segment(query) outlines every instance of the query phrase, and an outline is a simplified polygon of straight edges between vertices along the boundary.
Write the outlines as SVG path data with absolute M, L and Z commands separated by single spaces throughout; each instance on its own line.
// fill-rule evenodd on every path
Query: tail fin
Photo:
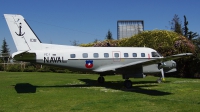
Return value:
M 30 27 L 26 21 L 23 17 L 24 16 L 18 15 L 8 14 L 4 14 L 4 16 L 5 18 L 10 31 L 15 44 L 18 51 L 24 51 L 33 50 L 37 50 L 41 49 L 41 41 L 39 39 Z

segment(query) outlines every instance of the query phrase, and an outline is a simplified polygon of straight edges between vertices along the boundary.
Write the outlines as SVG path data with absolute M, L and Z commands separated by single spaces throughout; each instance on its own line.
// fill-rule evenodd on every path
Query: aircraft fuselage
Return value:
M 68 68 L 71 68 L 79 70 L 88 71 L 99 71 L 105 69 L 113 68 L 112 72 L 117 72 L 115 68 L 128 64 L 132 62 L 137 62 L 141 61 L 154 60 L 160 58 L 162 58 L 156 51 L 150 48 L 142 47 L 73 47 L 75 48 L 62 49 L 64 50 L 52 49 L 53 50 L 45 49 L 41 50 L 29 51 L 29 54 L 29 55 L 33 54 L 35 55 L 30 56 L 26 56 L 28 55 L 28 53 L 25 53 L 22 57 L 20 54 L 20 57 L 17 55 L 13 57 L 17 60 L 18 60 L 34 62 L 41 64 L 60 66 Z M 157 66 L 159 65 L 155 64 L 149 65 L 142 64 L 138 65 L 141 66 L 145 69 L 143 69 L 143 73 L 160 73 L 160 71 Z M 166 66 L 170 69 L 171 69 L 177 66 L 172 66 L 172 63 L 176 63 L 174 62 L 170 63 Z M 22 59 L 24 55 L 25 59 Z

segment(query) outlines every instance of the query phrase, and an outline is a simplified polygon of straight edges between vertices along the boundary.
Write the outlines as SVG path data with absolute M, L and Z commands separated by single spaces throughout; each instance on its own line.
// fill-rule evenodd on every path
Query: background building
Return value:
M 143 20 L 120 20 L 118 21 L 117 22 L 117 39 L 120 39 L 126 37 L 130 37 L 139 33 L 140 32 L 144 31 L 144 24 Z

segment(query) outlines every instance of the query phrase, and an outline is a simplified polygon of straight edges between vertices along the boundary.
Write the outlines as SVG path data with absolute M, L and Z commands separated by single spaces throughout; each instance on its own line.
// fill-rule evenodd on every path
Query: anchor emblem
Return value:
M 18 34 L 15 32 L 18 36 L 22 36 L 26 33 L 24 32 L 22 35 L 21 30 L 22 26 L 20 22 L 19 27 L 19 34 Z

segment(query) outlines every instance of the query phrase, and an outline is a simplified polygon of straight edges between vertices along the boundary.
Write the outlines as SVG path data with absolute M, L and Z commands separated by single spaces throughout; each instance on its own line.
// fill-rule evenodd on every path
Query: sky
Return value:
M 92 42 L 96 39 L 100 40 L 104 40 L 109 29 L 110 30 L 114 39 L 117 39 L 117 20 L 144 20 L 144 30 L 170 30 L 169 20 L 170 22 L 176 13 L 181 20 L 183 26 L 184 19 L 183 17 L 185 14 L 189 23 L 188 27 L 190 31 L 196 32 L 200 34 L 200 0 L 0 0 L 0 16 L 1 14 L 0 23 L 0 46 L 2 46 L 3 39 L 5 38 L 9 48 L 12 53 L 17 51 L 13 41 L 9 30 L 3 14 L 19 14 L 23 16 L 29 24 L 39 38 L 43 43 L 49 43 L 67 45 L 71 45 L 74 40 L 78 42 L 79 44 L 84 43 L 88 43 Z

